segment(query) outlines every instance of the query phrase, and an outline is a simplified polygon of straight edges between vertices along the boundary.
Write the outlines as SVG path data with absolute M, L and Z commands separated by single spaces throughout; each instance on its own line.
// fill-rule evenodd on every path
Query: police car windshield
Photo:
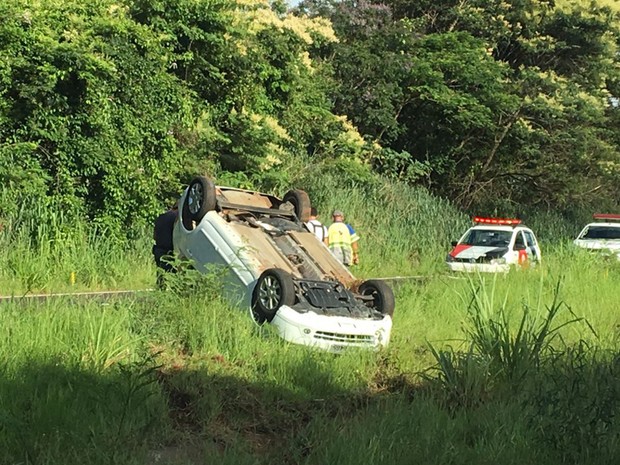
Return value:
M 462 244 L 474 246 L 497 247 L 507 247 L 510 242 L 512 234 L 512 231 L 493 230 L 471 229 L 460 243 Z
M 579 239 L 616 240 L 620 239 L 620 224 L 616 227 L 612 226 L 604 226 L 590 225 L 586 230 Z

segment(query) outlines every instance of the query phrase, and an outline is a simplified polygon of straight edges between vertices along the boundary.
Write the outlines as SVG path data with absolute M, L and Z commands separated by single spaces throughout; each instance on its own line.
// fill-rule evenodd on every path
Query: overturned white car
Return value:
M 175 251 L 182 257 L 192 260 L 197 269 L 204 272 L 218 265 L 226 268 L 225 293 L 250 311 L 252 318 L 259 324 L 267 322 L 275 326 L 282 338 L 290 342 L 313 346 L 332 351 L 339 351 L 347 347 L 379 348 L 386 345 L 390 338 L 395 301 L 391 288 L 382 280 L 358 281 L 304 225 L 310 214 L 310 202 L 307 194 L 300 190 L 291 190 L 281 199 L 271 195 L 240 189 L 218 186 L 209 178 L 201 176 L 194 178 L 181 197 L 179 204 L 179 218 L 173 232 Z

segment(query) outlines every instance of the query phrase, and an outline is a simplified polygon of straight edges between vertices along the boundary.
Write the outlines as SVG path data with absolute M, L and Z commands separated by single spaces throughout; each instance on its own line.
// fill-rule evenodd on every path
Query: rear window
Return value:
M 526 237 L 527 242 L 529 246 L 536 246 L 537 244 L 537 242 L 534 236 L 531 232 L 527 231 L 524 231 L 524 233 Z

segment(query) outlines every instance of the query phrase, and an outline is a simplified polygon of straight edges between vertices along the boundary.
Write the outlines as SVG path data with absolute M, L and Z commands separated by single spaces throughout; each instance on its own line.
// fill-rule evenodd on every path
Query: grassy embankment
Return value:
M 217 463 L 222 464 L 360 464 L 472 464 L 609 464 L 620 458 L 618 335 L 620 313 L 617 308 L 618 264 L 595 259 L 540 231 L 545 262 L 540 268 L 494 277 L 455 277 L 444 274 L 442 264 L 448 242 L 461 232 L 468 220 L 444 203 L 435 201 L 421 192 L 386 186 L 369 192 L 340 190 L 319 205 L 326 212 L 335 207 L 345 210 L 363 237 L 362 266 L 354 272 L 360 276 L 425 275 L 425 280 L 401 281 L 396 290 L 397 304 L 391 346 L 382 353 L 351 352 L 336 356 L 284 343 L 268 328 L 255 328 L 246 314 L 219 301 L 213 278 L 190 276 L 180 283 L 177 293 L 152 293 L 140 298 L 107 303 L 61 300 L 38 303 L 5 303 L 0 306 L 0 463 L 67 464 Z M 148 235 L 129 247 L 118 245 L 103 233 L 91 233 L 86 226 L 34 222 L 2 231 L 0 253 L 2 293 L 68 289 L 71 270 L 77 273 L 75 288 L 149 287 L 153 279 Z M 544 230 L 563 231 L 566 227 L 559 223 Z

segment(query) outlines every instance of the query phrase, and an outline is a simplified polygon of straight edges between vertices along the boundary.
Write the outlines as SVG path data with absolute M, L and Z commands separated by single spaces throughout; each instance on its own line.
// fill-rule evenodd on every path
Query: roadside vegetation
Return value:
M 373 353 L 352 351 L 337 356 L 285 343 L 268 327 L 255 327 L 247 313 L 220 299 L 218 276 L 192 273 L 169 277 L 170 291 L 144 292 L 130 298 L 103 300 L 57 299 L 41 302 L 18 298 L 0 305 L 0 371 L 0 461 L 4 463 L 181 464 L 218 463 L 240 464 L 409 463 L 607 464 L 615 462 L 620 455 L 616 417 L 620 411 L 618 350 L 620 317 L 615 304 L 620 265 L 572 248 L 567 240 L 543 241 L 543 266 L 496 276 L 446 274 L 442 264 L 449 241 L 467 225 L 468 219 L 448 204 L 417 189 L 380 182 L 373 188 L 342 187 L 320 207 L 323 212 L 336 205 L 345 210 L 362 235 L 362 265 L 353 271 L 359 276 L 410 276 L 394 281 L 397 303 L 391 344 L 385 352 Z M 17 296 L 38 291 L 123 288 L 146 289 L 154 282 L 149 230 L 124 247 L 82 225 L 64 223 L 62 217 L 49 217 L 51 230 L 42 222 L 14 222 L 15 228 L 1 231 L 2 263 L 21 263 L 24 268 L 2 266 L 2 284 Z M 326 175 L 310 191 L 336 181 Z M 53 231 L 69 231 L 58 245 Z M 72 270 L 77 270 L 75 285 L 67 280 Z M 44 219 L 43 211 L 30 210 Z
M 147 293 L 134 298 L 103 302 L 59 299 L 42 303 L 19 301 L 1 304 L 2 358 L 0 451 L 2 463 L 158 463 L 178 464 L 217 463 L 293 463 L 320 464 L 337 460 L 344 463 L 438 463 L 614 463 L 618 457 L 618 403 L 620 387 L 617 358 L 619 320 L 613 297 L 618 286 L 617 271 L 604 275 L 581 256 L 585 271 L 558 282 L 548 267 L 496 277 L 456 277 L 439 275 L 422 282 L 407 282 L 397 286 L 397 310 L 391 346 L 381 353 L 351 352 L 335 355 L 285 343 L 267 327 L 256 328 L 247 313 L 218 300 L 216 278 L 186 275 L 178 286 L 184 291 Z M 582 281 L 597 283 L 584 290 Z
M 68 215 L 87 218 L 115 236 L 149 223 L 197 173 L 210 173 L 223 184 L 279 191 L 297 183 L 305 169 L 321 168 L 364 186 L 376 172 L 411 186 L 422 186 L 460 208 L 513 213 L 536 208 L 568 214 L 574 209 L 611 208 L 617 205 L 620 170 L 618 84 L 619 7 L 611 1 L 505 2 L 490 5 L 484 0 L 472 0 L 464 6 L 454 1 L 401 1 L 306 0 L 289 12 L 282 0 L 38 0 L 5 0 L 1 4 L 0 122 L 0 224 L 24 205 L 42 202 Z

